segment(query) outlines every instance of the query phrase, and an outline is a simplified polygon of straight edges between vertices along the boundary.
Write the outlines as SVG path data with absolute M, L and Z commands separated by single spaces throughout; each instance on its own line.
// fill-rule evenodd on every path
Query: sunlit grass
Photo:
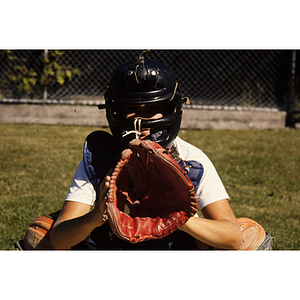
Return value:
M 274 131 L 265 130 L 235 131 L 224 130 L 216 131 L 188 131 L 181 133 L 181 136 L 202 149 L 210 158 L 216 167 L 231 198 L 230 203 L 237 217 L 243 216 L 252 218 L 260 223 L 269 232 L 275 237 L 274 249 L 300 249 L 300 150 L 300 132 L 292 129 Z
M 254 219 L 275 237 L 274 249 L 300 249 L 300 226 L 299 222 L 300 210 L 300 132 L 292 129 L 274 131 L 258 130 L 233 131 L 229 130 L 188 130 L 180 131 L 180 136 L 203 150 L 210 158 L 218 171 L 231 198 L 230 203 L 237 217 L 245 216 Z M 12 243 L 23 237 L 29 223 L 35 217 L 55 211 L 61 207 L 78 164 L 82 157 L 83 144 L 86 136 L 91 132 L 100 128 L 89 127 L 0 124 L 0 203 L 1 207 L 0 216 L 0 249 L 13 249 Z

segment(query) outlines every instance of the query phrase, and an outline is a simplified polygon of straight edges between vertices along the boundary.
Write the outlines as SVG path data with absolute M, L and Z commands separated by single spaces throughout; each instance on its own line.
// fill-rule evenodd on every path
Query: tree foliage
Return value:
M 2 50 L 1 59 L 6 60 L 7 62 L 7 68 L 3 73 L 4 75 L 0 84 L 0 98 L 2 98 L 1 89 L 5 85 L 9 85 L 14 91 L 14 96 L 17 98 L 28 97 L 32 98 L 39 94 L 43 94 L 49 85 L 64 85 L 74 77 L 81 75 L 80 70 L 69 65 L 62 65 L 60 62 L 60 58 L 64 55 L 64 51 L 56 50 L 51 50 L 39 51 L 39 55 L 34 58 L 34 65 L 31 57 L 26 57 L 18 54 L 21 51 L 9 50 Z

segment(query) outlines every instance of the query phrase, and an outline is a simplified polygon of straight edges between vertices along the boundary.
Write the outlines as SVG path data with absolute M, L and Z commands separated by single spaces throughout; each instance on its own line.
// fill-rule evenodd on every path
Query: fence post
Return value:
M 295 86 L 296 74 L 296 50 L 292 50 L 291 61 L 291 70 L 290 87 L 289 94 L 288 105 L 286 113 L 286 126 L 290 127 L 294 127 L 295 125 L 294 115 L 295 97 L 295 90 L 296 84 Z
M 291 77 L 291 85 L 290 102 L 290 109 L 294 110 L 293 109 L 294 104 L 295 98 L 294 100 L 295 94 L 295 81 L 296 63 L 296 50 L 293 50 L 292 53 L 292 60 Z
M 46 67 L 46 63 L 45 61 L 48 57 L 48 50 L 44 50 L 44 70 L 43 70 L 45 78 L 46 78 L 46 74 L 45 71 Z M 47 100 L 47 95 L 48 95 L 47 91 L 47 87 L 46 80 L 45 81 L 43 95 L 43 100 Z

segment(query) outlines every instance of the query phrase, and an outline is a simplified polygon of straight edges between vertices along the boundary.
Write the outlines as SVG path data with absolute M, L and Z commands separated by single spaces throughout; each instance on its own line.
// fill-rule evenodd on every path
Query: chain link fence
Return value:
M 265 109 L 288 110 L 298 106 L 299 83 L 298 76 L 300 69 L 296 62 L 297 51 L 286 50 L 151 50 L 146 57 L 152 59 L 160 60 L 173 70 L 181 87 L 182 94 L 189 97 L 193 107 L 221 109 Z M 130 60 L 135 60 L 141 54 L 141 50 L 66 50 L 62 51 L 46 50 L 0 50 L 0 91 L 2 101 L 24 101 L 30 99 L 37 101 L 59 101 L 74 102 L 102 103 L 105 89 L 114 70 L 121 64 Z

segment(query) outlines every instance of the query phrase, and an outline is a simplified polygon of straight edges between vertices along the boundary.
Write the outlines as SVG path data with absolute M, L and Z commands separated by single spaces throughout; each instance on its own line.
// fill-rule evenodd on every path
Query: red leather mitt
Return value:
M 29 225 L 24 237 L 23 242 L 24 250 L 53 250 L 52 246 L 50 242 L 50 233 L 53 225 L 59 214 L 59 210 L 57 212 L 35 218 Z
M 173 232 L 197 212 L 197 203 L 195 198 L 194 187 L 192 183 L 182 168 L 165 149 L 158 144 L 148 140 L 140 140 L 134 139 L 129 144 L 129 148 L 122 152 L 121 157 L 112 174 L 108 194 L 107 211 L 109 223 L 113 231 L 119 238 L 134 243 L 140 242 L 152 239 L 159 239 Z
M 273 238 L 270 234 L 265 232 L 264 228 L 258 223 L 250 218 L 243 217 L 236 219 L 242 233 L 242 243 L 239 250 L 272 250 Z M 210 248 L 213 250 L 223 250 L 218 248 L 212 247 L 196 239 L 196 243 L 199 249 L 206 250 Z

